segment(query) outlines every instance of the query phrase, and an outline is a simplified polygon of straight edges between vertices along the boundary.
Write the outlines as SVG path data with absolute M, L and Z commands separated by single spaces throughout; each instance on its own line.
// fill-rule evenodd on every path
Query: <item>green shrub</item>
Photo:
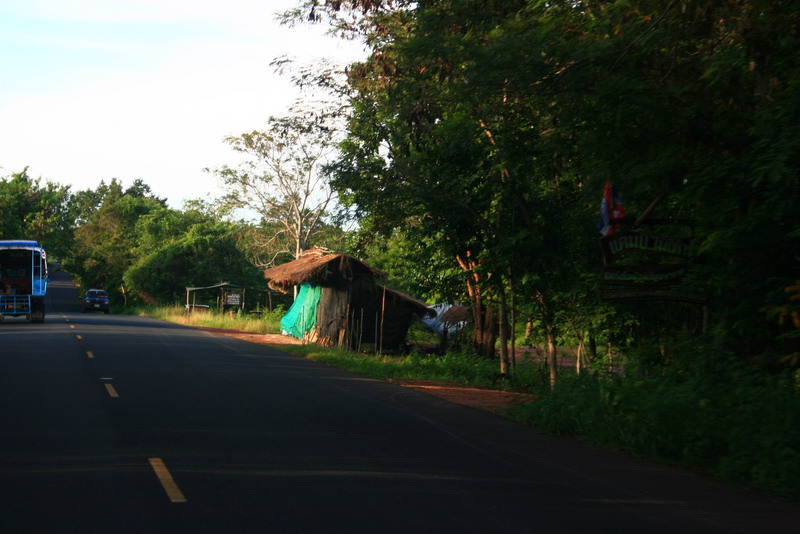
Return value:
M 599 446 L 624 450 L 649 459 L 680 466 L 734 483 L 758 488 L 778 495 L 800 497 L 800 402 L 794 374 L 769 375 L 758 369 L 747 368 L 733 360 L 725 360 L 702 372 L 688 373 L 686 368 L 674 369 L 667 365 L 646 376 L 623 376 L 562 375 L 555 391 L 542 390 L 536 402 L 508 410 L 511 417 L 550 432 L 579 437 Z

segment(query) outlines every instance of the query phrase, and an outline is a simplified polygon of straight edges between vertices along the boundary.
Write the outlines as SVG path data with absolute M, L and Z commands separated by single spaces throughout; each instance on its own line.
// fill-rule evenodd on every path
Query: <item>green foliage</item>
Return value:
M 367 259 L 370 265 L 377 269 L 386 276 L 386 283 L 391 287 L 432 303 L 445 302 L 462 302 L 465 298 L 462 271 L 453 268 L 452 258 L 446 257 L 436 244 L 436 237 L 431 238 L 418 230 L 417 225 L 410 225 L 404 228 L 396 228 L 388 235 L 381 235 L 380 231 L 375 231 L 368 221 L 363 221 L 359 232 L 351 234 L 346 251 L 354 256 Z
M 83 287 L 101 287 L 110 292 L 115 302 L 162 304 L 183 301 L 186 286 L 204 286 L 227 282 L 253 287 L 263 286 L 264 282 L 258 271 L 247 259 L 246 247 L 242 246 L 242 230 L 238 225 L 223 222 L 205 206 L 197 203 L 182 211 L 167 208 L 164 200 L 154 197 L 146 183 L 137 180 L 130 188 L 124 190 L 118 181 L 113 180 L 108 184 L 102 183 L 94 190 L 80 191 L 71 200 L 72 210 L 79 225 L 75 233 L 75 245 L 65 260 L 65 268 L 79 279 Z
M 238 246 L 236 228 L 222 222 L 196 223 L 183 233 L 143 256 L 127 269 L 123 280 L 131 292 L 147 303 L 180 301 L 185 294 L 185 287 L 202 287 L 224 282 L 253 287 L 263 284 L 259 271 L 249 262 Z
M 25 168 L 23 171 L 4 178 L 0 178 L 0 239 L 17 239 L 34 240 L 40 242 L 51 257 L 58 257 L 68 253 L 72 240 L 72 229 L 70 213 L 67 208 L 67 201 L 69 197 L 69 188 L 48 182 L 43 185 L 40 180 L 29 177 Z
M 341 198 L 355 207 L 369 228 L 387 235 L 402 228 L 430 260 L 439 254 L 453 262 L 470 254 L 463 280 L 479 279 L 482 301 L 496 307 L 500 286 L 516 295 L 518 305 L 553 335 L 598 327 L 594 314 L 611 315 L 597 300 L 598 283 L 585 275 L 601 271 L 593 224 L 604 181 L 614 179 L 622 191 L 627 212 L 635 217 L 653 205 L 653 217 L 691 220 L 695 248 L 692 276 L 684 289 L 707 298 L 713 304 L 710 326 L 721 349 L 733 350 L 745 361 L 774 362 L 786 355 L 782 331 L 763 311 L 775 305 L 771 296 L 797 278 L 795 257 L 800 251 L 800 189 L 796 167 L 800 144 L 796 126 L 800 116 L 798 40 L 800 9 L 794 3 L 760 0 L 732 3 L 685 0 L 667 3 L 651 0 L 591 3 L 525 1 L 445 1 L 432 2 L 362 3 L 314 3 L 339 31 L 359 33 L 373 51 L 368 60 L 351 66 L 352 113 L 341 157 L 330 169 Z M 696 329 L 697 314 L 658 317 L 631 306 L 620 315 L 633 315 L 647 333 L 665 324 L 673 330 Z M 605 321 L 609 338 L 642 340 Z
M 707 347 L 690 354 L 700 362 L 690 371 L 682 372 L 673 366 L 666 365 L 647 375 L 631 376 L 621 375 L 564 374 L 555 390 L 540 389 L 536 402 L 513 408 L 510 413 L 513 418 L 551 432 L 579 437 L 599 446 L 624 450 L 650 459 L 681 466 L 734 483 L 754 487 L 780 495 L 800 498 L 800 398 L 794 374 L 787 372 L 776 375 L 766 375 L 729 358 L 716 362 L 711 368 L 701 369 L 708 358 Z
M 64 266 L 84 288 L 96 287 L 107 289 L 114 302 L 124 305 L 136 302 L 171 303 L 182 299 L 185 286 L 208 285 L 224 281 L 257 288 L 265 286 L 263 278 L 251 262 L 252 256 L 245 226 L 221 221 L 219 216 L 204 203 L 195 202 L 182 211 L 166 208 L 166 201 L 153 195 L 149 186 L 139 179 L 126 189 L 117 179 L 71 195 L 68 188 L 30 178 L 24 171 L 7 178 L 0 178 L 0 239 L 35 239 L 44 245 L 51 257 L 64 257 Z
M 135 262 L 137 245 L 136 226 L 141 218 L 153 212 L 165 209 L 165 201 L 152 196 L 147 186 L 138 181 L 125 192 L 115 179 L 107 186 L 103 183 L 94 191 L 84 191 L 75 195 L 74 208 L 80 217 L 86 217 L 86 222 L 75 231 L 75 242 L 64 263 L 65 269 L 76 276 L 84 288 L 94 287 L 107 289 L 113 300 L 122 300 L 123 277 L 126 270 Z
M 186 210 L 180 211 L 167 208 L 163 208 L 144 214 L 137 219 L 134 228 L 134 234 L 136 241 L 136 250 L 137 256 L 147 255 L 168 242 L 183 235 L 195 225 L 211 222 L 215 220 L 214 216 L 195 210 Z

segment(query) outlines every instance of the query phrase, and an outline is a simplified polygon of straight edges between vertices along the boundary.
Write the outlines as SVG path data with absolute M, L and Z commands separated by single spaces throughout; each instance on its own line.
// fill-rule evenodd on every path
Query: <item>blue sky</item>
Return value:
M 359 47 L 323 35 L 322 28 L 286 28 L 274 22 L 274 13 L 294 6 L 295 0 L 23 0 L 0 0 L 0 177 L 28 167 L 30 175 L 70 186 L 75 190 L 94 188 L 102 180 L 118 179 L 127 184 L 140 177 L 176 208 L 186 199 L 214 197 L 221 193 L 215 178 L 202 169 L 237 164 L 237 155 L 221 140 L 226 136 L 262 128 L 270 115 L 282 115 L 297 96 L 286 78 L 275 74 L 269 64 L 273 58 L 287 54 L 303 61 L 316 61 L 321 54 L 348 62 L 361 56 Z

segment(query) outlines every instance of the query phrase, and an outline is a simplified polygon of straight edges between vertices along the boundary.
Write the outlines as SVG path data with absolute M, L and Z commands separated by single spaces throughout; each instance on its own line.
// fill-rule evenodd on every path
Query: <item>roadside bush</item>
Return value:
M 646 376 L 593 376 L 589 374 L 562 376 L 555 391 L 542 390 L 536 402 L 512 408 L 509 413 L 513 418 L 550 432 L 578 437 L 602 447 L 624 450 L 646 458 L 708 474 L 728 482 L 758 488 L 781 496 L 800 497 L 800 400 L 794 372 L 771 375 L 746 367 L 732 359 L 718 362 L 703 372 L 688 373 L 686 368 L 675 369 L 665 366 Z

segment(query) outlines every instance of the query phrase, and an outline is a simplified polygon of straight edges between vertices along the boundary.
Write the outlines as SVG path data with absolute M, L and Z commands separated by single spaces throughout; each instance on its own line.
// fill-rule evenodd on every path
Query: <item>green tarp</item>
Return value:
M 321 293 L 321 287 L 307 284 L 301 285 L 297 296 L 294 302 L 288 311 L 281 320 L 280 324 L 282 331 L 297 338 L 301 338 L 316 325 L 316 312 Z

